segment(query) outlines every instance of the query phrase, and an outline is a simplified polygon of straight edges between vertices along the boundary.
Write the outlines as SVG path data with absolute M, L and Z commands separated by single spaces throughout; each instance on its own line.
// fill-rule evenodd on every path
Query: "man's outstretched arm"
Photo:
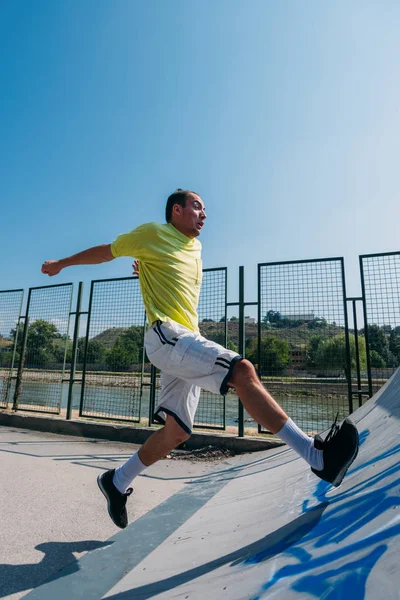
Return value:
M 57 275 L 63 269 L 70 266 L 93 264 L 98 264 L 110 261 L 115 258 L 112 253 L 110 244 L 105 244 L 93 247 L 73 255 L 69 257 L 58 260 L 49 260 L 44 262 L 41 269 L 42 273 L 51 276 Z

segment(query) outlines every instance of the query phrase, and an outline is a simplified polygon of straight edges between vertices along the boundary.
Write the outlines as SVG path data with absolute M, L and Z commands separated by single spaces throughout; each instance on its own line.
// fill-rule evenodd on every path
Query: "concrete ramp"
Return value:
M 399 561 L 400 505 L 399 463 L 400 439 L 400 369 L 389 382 L 353 416 L 360 434 L 360 451 L 339 489 L 334 488 L 314 476 L 306 464 L 291 451 L 281 449 L 239 457 L 225 462 L 218 471 L 201 477 L 111 539 L 108 546 L 93 551 L 26 596 L 32 600 L 94 599 L 133 600 L 152 598 L 163 599 L 274 599 L 287 600 L 303 598 L 330 600 L 346 599 L 398 600 L 400 587 Z

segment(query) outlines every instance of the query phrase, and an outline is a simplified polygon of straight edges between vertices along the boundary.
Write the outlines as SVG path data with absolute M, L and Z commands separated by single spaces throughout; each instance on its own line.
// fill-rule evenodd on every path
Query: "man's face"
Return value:
M 200 235 L 200 232 L 204 224 L 206 217 L 205 208 L 201 197 L 194 194 L 189 194 L 186 199 L 186 206 L 184 207 L 177 204 L 173 206 L 173 215 L 172 224 L 183 234 L 190 238 L 194 238 Z

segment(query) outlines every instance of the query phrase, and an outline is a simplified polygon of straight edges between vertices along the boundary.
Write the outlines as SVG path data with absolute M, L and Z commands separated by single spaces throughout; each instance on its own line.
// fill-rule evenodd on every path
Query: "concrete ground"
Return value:
M 306 464 L 292 450 L 281 448 L 225 459 L 206 472 L 191 475 L 180 489 L 109 539 L 92 537 L 100 545 L 55 573 L 50 579 L 27 594 L 27 600 L 144 600 L 149 599 L 214 600 L 302 600 L 315 598 L 327 600 L 399 600 L 400 466 L 399 420 L 400 416 L 400 368 L 390 381 L 369 401 L 352 415 L 360 435 L 360 450 L 341 485 L 335 488 L 315 476 Z M 77 535 L 76 540 L 87 540 L 98 524 L 92 510 L 85 537 Z M 32 568 L 20 565 L 20 573 L 28 572 L 27 581 Z M 51 539 L 60 543 L 61 533 L 59 529 Z M 39 530 L 45 516 L 38 511 Z M 145 481 L 138 480 L 138 497 Z M 29 531 L 30 519 L 27 515 L 24 530 Z M 70 461 L 82 464 L 82 458 L 74 457 Z M 71 497 L 71 490 L 66 489 L 65 498 Z M 160 473 L 165 478 L 166 466 Z M 56 554 L 48 551 L 50 558 Z
M 19 598 L 27 592 L 27 600 L 145 600 L 150 598 L 192 600 L 298 600 L 317 598 L 327 600 L 399 600 L 400 496 L 399 428 L 400 410 L 400 373 L 400 368 L 380 391 L 352 415 L 360 436 L 360 450 L 341 485 L 336 488 L 319 479 L 293 451 L 283 447 L 245 455 L 233 456 L 212 464 L 162 461 L 136 480 L 134 497 L 129 499 L 130 526 L 122 531 L 114 528 L 107 515 L 104 499 L 96 489 L 95 476 L 99 471 L 124 460 L 132 451 L 132 446 L 29 433 L 0 427 L 0 449 L 3 453 L 0 503 L 3 509 L 0 545 L 4 563 L 0 568 L 0 597 Z
M 86 552 L 106 545 L 109 538 L 119 532 L 108 516 L 105 499 L 97 487 L 96 478 L 99 473 L 122 463 L 139 447 L 132 444 L 122 443 L 37 432 L 0 426 L 0 452 L 2 457 L 0 476 L 0 504 L 2 514 L 0 532 L 0 598 L 15 600 L 23 596 L 70 562 L 82 557 Z M 152 467 L 136 480 L 133 494 L 129 500 L 128 510 L 131 523 L 181 489 L 187 484 L 215 469 L 215 461 L 195 462 L 187 460 L 165 459 Z

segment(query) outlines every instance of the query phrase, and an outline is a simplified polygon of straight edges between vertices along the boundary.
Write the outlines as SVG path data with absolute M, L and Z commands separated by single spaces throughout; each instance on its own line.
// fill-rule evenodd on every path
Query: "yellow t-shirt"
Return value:
M 157 320 L 168 321 L 175 321 L 194 331 L 198 331 L 198 321 L 197 308 L 202 278 L 201 243 L 196 239 L 191 239 L 180 232 L 171 224 L 146 223 L 127 233 L 120 235 L 111 245 L 111 251 L 114 257 L 128 256 L 138 259 L 140 263 L 139 281 L 148 320 L 152 323 Z

